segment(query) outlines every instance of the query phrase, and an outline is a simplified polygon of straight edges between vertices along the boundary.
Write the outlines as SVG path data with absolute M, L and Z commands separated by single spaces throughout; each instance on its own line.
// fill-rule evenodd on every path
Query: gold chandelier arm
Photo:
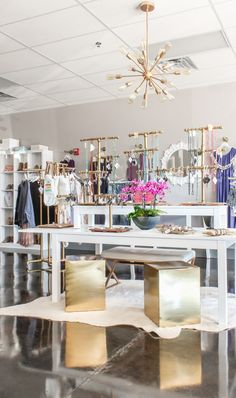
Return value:
M 162 80 L 153 76 L 152 79 L 154 79 L 156 82 L 156 80 L 158 81 L 169 88 L 176 88 L 176 87 L 173 83 L 168 80 L 166 80 L 164 84 L 162 81 Z
M 145 92 L 144 93 L 143 98 L 142 107 L 146 108 L 147 107 L 148 97 L 148 81 L 146 80 Z
M 153 75 L 160 74 L 158 75 L 162 74 L 166 74 L 165 71 L 165 69 L 164 71 L 160 65 L 156 65 L 154 69 L 155 69 L 154 72 L 152 72 Z
M 139 61 L 134 58 L 129 52 L 126 56 L 129 60 L 133 62 L 138 68 L 140 68 L 142 74 L 141 66 L 142 68 L 143 66 L 143 65 L 139 63 Z
M 139 74 L 126 75 L 122 75 L 122 78 L 139 77 L 142 76 L 142 72 Z
M 141 87 L 145 81 L 146 80 L 144 77 L 142 81 L 134 91 L 137 93 L 138 93 Z
M 150 72 L 152 72 L 155 67 L 159 65 L 158 64 L 161 59 L 162 58 L 166 55 L 167 51 L 171 48 L 171 43 L 167 43 L 164 48 L 160 49 L 160 50 L 157 56 L 156 57 L 154 62 L 151 68 Z
M 151 79 L 150 82 L 153 87 L 154 88 L 157 95 L 163 94 L 163 90 L 157 83 L 152 80 L 154 79 Z
M 151 73 L 153 71 L 155 67 L 158 67 L 158 64 L 161 59 L 164 55 L 162 51 L 160 51 L 160 52 L 155 59 L 155 60 L 150 70 Z
M 165 85 L 169 83 L 167 79 L 164 80 L 164 79 L 153 76 L 152 75 L 152 79 L 159 81 L 161 84 Z
M 129 71 L 135 72 L 143 74 L 143 70 L 140 70 L 142 69 L 138 67 L 136 70 L 136 68 L 132 66 L 132 67 L 129 68 Z

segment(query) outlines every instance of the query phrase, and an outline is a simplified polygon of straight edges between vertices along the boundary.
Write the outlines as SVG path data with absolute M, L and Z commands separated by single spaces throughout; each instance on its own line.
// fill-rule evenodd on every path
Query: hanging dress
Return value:
M 234 167 L 232 163 L 231 167 L 227 168 L 226 170 L 222 170 L 218 169 L 217 172 L 217 201 L 222 203 L 226 203 L 227 201 L 230 189 L 230 182 L 229 177 L 233 177 L 234 171 Z M 217 154 L 216 159 L 219 165 L 224 166 L 222 167 L 229 165 L 232 160 L 236 155 L 236 148 L 232 147 L 230 151 L 226 154 L 225 155 L 221 155 Z M 232 228 L 236 228 L 236 217 L 232 216 L 231 210 L 229 207 L 228 212 L 228 227 Z

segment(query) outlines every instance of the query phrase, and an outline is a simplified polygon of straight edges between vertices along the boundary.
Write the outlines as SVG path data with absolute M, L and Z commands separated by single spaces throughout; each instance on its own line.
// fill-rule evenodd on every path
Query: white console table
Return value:
M 198 205 L 194 206 L 178 205 L 163 205 L 159 207 L 165 214 L 162 216 L 181 216 L 186 218 L 186 226 L 192 226 L 192 217 L 196 216 L 198 217 L 211 216 L 213 220 L 213 228 L 227 228 L 227 205 L 205 206 Z M 95 226 L 95 215 L 105 215 L 105 226 L 108 226 L 109 222 L 109 206 L 105 205 L 95 206 L 91 205 L 79 205 L 73 207 L 74 211 L 74 224 L 75 228 L 79 228 L 83 223 L 81 219 L 82 216 L 87 215 L 88 217 L 88 226 Z M 113 215 L 126 215 L 133 211 L 133 206 L 128 205 L 126 206 L 121 206 L 113 205 L 112 210 Z
M 160 205 L 160 209 L 166 213 L 162 216 L 180 216 L 185 217 L 185 225 L 192 227 L 192 217 L 200 217 L 211 216 L 212 218 L 214 228 L 227 228 L 227 223 L 228 205 L 195 205 L 191 206 L 181 205 Z M 94 206 L 92 205 L 79 205 L 73 207 L 74 211 L 74 227 L 79 228 L 84 225 L 84 216 L 87 216 L 87 226 L 95 226 L 95 215 L 105 215 L 105 226 L 109 226 L 109 206 L 105 205 Z M 133 206 L 127 205 L 121 206 L 113 205 L 112 210 L 113 216 L 122 215 L 126 216 L 133 211 Z M 99 255 L 102 251 L 102 244 L 96 246 L 96 254 Z M 207 278 L 209 278 L 210 270 L 210 264 L 208 261 L 207 268 Z M 132 278 L 135 278 L 134 267 L 131 267 Z M 210 251 L 206 249 L 207 258 L 210 259 Z M 137 228 L 132 222 L 132 228 L 137 229 Z

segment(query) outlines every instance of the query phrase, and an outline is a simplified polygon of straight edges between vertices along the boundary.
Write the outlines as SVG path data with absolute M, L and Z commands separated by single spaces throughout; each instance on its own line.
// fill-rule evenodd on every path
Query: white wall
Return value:
M 12 130 L 11 119 L 11 117 L 7 115 L 6 116 L 0 115 L 0 140 L 4 138 L 8 138 L 13 137 L 14 134 Z
M 231 145 L 236 146 L 236 137 L 235 133 L 236 119 L 236 83 L 228 84 L 183 90 L 175 93 L 176 99 L 172 102 L 160 103 L 155 95 L 151 96 L 148 109 L 144 110 L 135 105 L 128 105 L 127 99 L 123 99 L 58 108 L 49 110 L 38 111 L 12 115 L 11 121 L 14 137 L 20 139 L 22 144 L 40 143 L 47 145 L 57 153 L 58 160 L 62 155 L 63 150 L 75 147 L 81 147 L 80 138 L 85 137 L 118 135 L 120 138 L 117 150 L 121 153 L 125 149 L 132 147 L 133 141 L 128 137 L 128 133 L 133 131 L 164 130 L 160 140 L 160 156 L 168 146 L 181 140 L 186 140 L 185 127 L 196 127 L 209 124 L 224 125 L 224 130 L 219 133 L 219 137 L 226 135 L 230 138 Z M 174 188 L 171 196 L 178 200 L 188 200 L 181 188 Z M 84 151 L 81 151 L 80 165 L 84 170 Z M 123 171 L 126 166 L 126 160 L 122 156 Z M 187 196 L 187 188 L 185 191 Z

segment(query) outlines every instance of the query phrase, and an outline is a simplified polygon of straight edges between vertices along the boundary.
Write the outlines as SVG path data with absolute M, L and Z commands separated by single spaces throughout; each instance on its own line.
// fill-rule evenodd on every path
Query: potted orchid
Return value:
M 157 207 L 157 203 L 163 199 L 168 188 L 167 182 L 161 179 L 157 181 L 149 181 L 145 183 L 141 181 L 134 180 L 128 185 L 124 187 L 121 191 L 120 197 L 123 202 L 126 202 L 131 200 L 134 204 L 134 211 L 128 214 L 128 218 L 134 222 L 140 229 L 146 230 L 154 228 L 158 223 L 160 219 L 160 215 L 165 213 L 158 208 Z

